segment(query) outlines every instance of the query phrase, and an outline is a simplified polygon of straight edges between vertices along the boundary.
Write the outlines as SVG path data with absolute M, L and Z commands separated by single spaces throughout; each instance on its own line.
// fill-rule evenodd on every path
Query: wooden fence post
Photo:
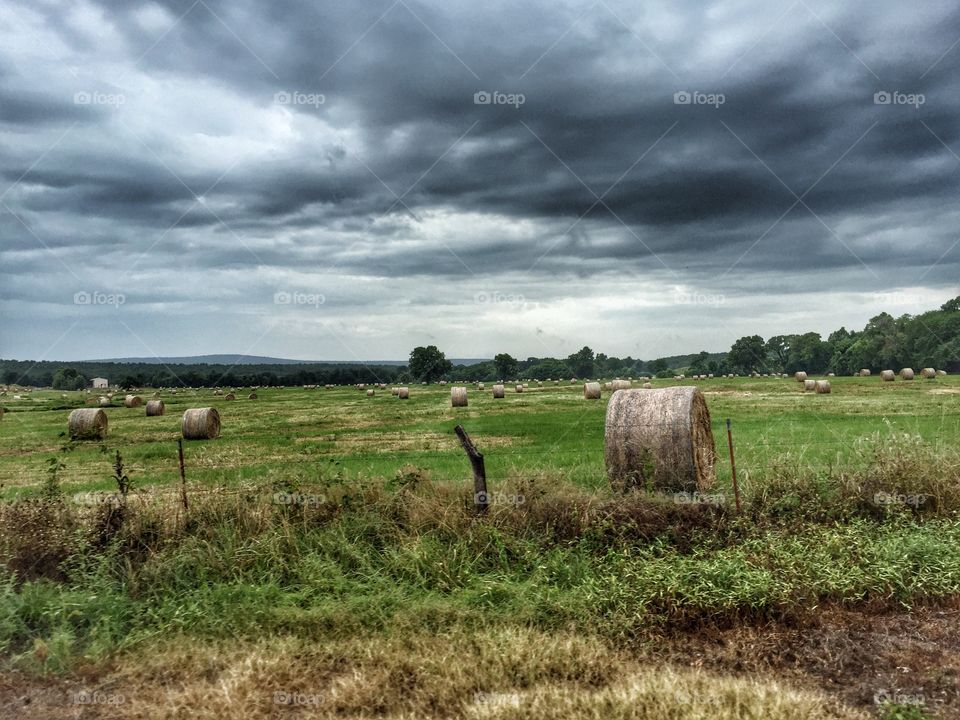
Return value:
M 454 430 L 471 463 L 474 479 L 474 509 L 477 514 L 486 514 L 489 504 L 483 455 L 477 449 L 467 433 L 461 425 L 457 425 Z

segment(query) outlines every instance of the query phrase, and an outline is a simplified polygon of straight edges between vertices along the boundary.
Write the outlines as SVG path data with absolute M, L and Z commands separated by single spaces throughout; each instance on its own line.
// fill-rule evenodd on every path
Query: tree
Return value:
M 783 372 L 787 364 L 791 345 L 795 338 L 793 335 L 778 335 L 770 338 L 766 344 L 766 353 L 767 357 L 771 358 L 779 371 Z
M 582 349 L 571 355 L 566 358 L 572 372 L 579 377 L 591 377 L 594 373 L 594 362 L 595 358 L 593 350 L 586 345 Z
M 52 385 L 53 389 L 66 390 L 80 390 L 85 388 L 87 381 L 85 377 L 79 373 L 76 369 L 67 367 L 57 370 L 53 376 Z
M 506 353 L 501 353 L 494 356 L 494 361 L 499 379 L 507 379 L 516 376 L 518 367 L 518 360 Z
M 741 337 L 734 344 L 728 354 L 728 362 L 737 372 L 746 373 L 764 368 L 766 364 L 766 346 L 762 337 L 758 335 Z
M 453 365 L 435 345 L 424 347 L 417 347 L 411 352 L 408 366 L 410 374 L 421 381 L 433 382 L 441 378 L 452 369 Z
M 669 370 L 669 365 L 668 361 L 664 358 L 658 358 L 650 363 L 650 369 L 653 374 L 658 375 Z

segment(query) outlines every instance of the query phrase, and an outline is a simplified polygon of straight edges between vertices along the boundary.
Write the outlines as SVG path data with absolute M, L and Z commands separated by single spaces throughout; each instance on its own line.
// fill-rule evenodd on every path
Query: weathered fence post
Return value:
M 474 479 L 474 509 L 477 514 L 486 514 L 489 504 L 483 455 L 477 449 L 467 433 L 461 425 L 457 425 L 454 430 L 471 463 Z
M 731 423 L 729 417 L 726 421 L 728 440 L 728 444 L 730 456 L 732 475 L 732 482 L 735 498 L 737 514 L 741 514 L 742 509 L 737 477 L 732 436 Z
M 180 471 L 181 487 L 181 502 L 184 512 L 188 511 L 188 502 L 186 481 L 183 448 L 182 439 L 178 439 L 179 473 Z

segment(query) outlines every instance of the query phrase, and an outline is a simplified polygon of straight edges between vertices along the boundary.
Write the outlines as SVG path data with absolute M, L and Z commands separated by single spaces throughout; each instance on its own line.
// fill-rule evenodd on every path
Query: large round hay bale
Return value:
M 104 439 L 108 431 L 108 421 L 106 413 L 100 409 L 94 408 L 74 409 L 68 417 L 68 428 L 70 439 L 79 440 L 91 440 Z
M 453 407 L 465 407 L 468 405 L 467 392 L 466 387 L 460 386 L 451 387 L 451 402 Z
M 937 370 L 937 375 L 940 376 L 947 376 L 947 374 L 948 374 L 946 370 Z
M 914 370 L 911 368 L 901 368 L 900 375 L 903 380 L 913 380 L 915 376 Z
M 871 374 L 871 370 L 865 368 L 860 370 L 859 375 L 862 377 L 869 377 Z
M 505 389 L 503 384 L 494 384 L 492 390 L 494 399 L 501 399 L 505 397 Z
M 604 453 L 608 477 L 616 488 L 646 487 L 666 491 L 695 491 L 708 489 L 714 483 L 716 455 L 707 405 L 702 392 L 693 385 L 652 390 L 620 390 L 612 395 L 606 411 Z
M 259 395 L 255 392 L 251 392 L 248 396 L 248 400 L 257 400 Z
M 891 382 L 895 381 L 896 375 L 893 370 L 888 369 L 882 371 L 880 375 L 881 379 L 885 382 Z
M 398 399 L 406 400 L 409 399 L 409 387 L 398 387 L 397 390 L 397 395 Z
M 181 426 L 183 439 L 214 439 L 219 437 L 221 424 L 218 411 L 212 407 L 188 409 L 183 413 Z
M 805 379 L 803 384 L 804 386 L 803 388 L 805 392 L 815 391 L 816 387 L 816 381 L 809 379 Z
M 803 382 L 807 380 L 807 373 L 803 371 L 797 371 L 794 375 L 795 380 L 798 382 Z
M 98 397 L 98 403 L 101 408 L 106 407 L 111 407 L 112 405 L 111 400 L 104 396 Z
M 477 385 L 477 389 L 482 392 L 485 388 L 485 383 L 481 382 L 480 381 Z
M 143 403 L 142 397 L 135 395 L 127 394 L 124 399 L 124 406 L 128 408 L 133 408 L 140 407 Z
M 815 382 L 815 392 L 818 394 L 831 394 L 831 385 L 829 381 L 825 380 L 819 380 Z
M 935 379 L 937 376 L 937 371 L 933 368 L 928 367 L 921 370 L 921 376 L 925 379 Z
M 589 382 L 584 384 L 584 399 L 601 399 L 601 387 L 599 382 Z
M 375 395 L 375 390 L 371 388 L 366 391 L 366 397 L 374 397 Z
M 399 389 L 398 387 L 395 387 L 391 388 L 391 393 L 393 396 L 397 396 L 398 394 Z
M 623 389 L 627 389 L 631 387 L 631 381 L 627 380 L 617 379 L 611 383 L 611 390 L 615 391 Z
M 226 401 L 233 401 L 237 398 L 236 397 L 234 393 L 231 392 L 226 395 L 222 398 Z
M 165 406 L 162 400 L 151 400 L 146 403 L 146 416 L 151 417 L 164 415 L 165 411 Z
M 650 382 L 646 382 L 642 384 L 642 389 L 649 390 L 653 388 L 652 384 Z
M 524 390 L 524 386 L 521 384 L 516 384 L 515 388 L 515 392 L 518 393 L 522 393 Z

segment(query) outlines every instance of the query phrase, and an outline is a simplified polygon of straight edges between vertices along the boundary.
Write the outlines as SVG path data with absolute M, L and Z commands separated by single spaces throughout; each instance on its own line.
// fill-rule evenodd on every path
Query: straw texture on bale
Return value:
M 185 439 L 214 439 L 220 436 L 221 423 L 219 413 L 215 408 L 209 407 L 205 408 L 194 408 L 186 410 L 183 415 L 181 424 L 182 434 Z
M 505 394 L 505 390 L 504 385 L 500 384 L 495 384 L 493 387 L 493 399 L 500 399 L 504 398 Z
M 803 371 L 799 371 L 794 374 L 794 379 L 798 382 L 802 382 L 806 381 L 807 377 L 807 373 Z
M 702 392 L 693 386 L 648 390 L 622 390 L 613 394 L 607 408 L 605 423 L 604 455 L 608 476 L 614 487 L 623 490 L 635 487 L 649 487 L 664 491 L 694 491 L 709 489 L 715 481 L 716 454 L 711 429 L 709 411 Z
M 165 406 L 162 400 L 151 400 L 146 403 L 146 416 L 151 417 L 164 415 L 165 411 Z
M 453 407 L 464 407 L 468 406 L 467 391 L 465 387 L 461 386 L 451 387 L 451 402 Z
M 90 408 L 73 410 L 68 417 L 68 424 L 69 436 L 74 440 L 93 439 L 102 439 L 106 437 L 108 430 L 108 421 L 106 413 L 102 409 Z
M 921 369 L 921 376 L 925 379 L 934 379 L 937 377 L 937 373 L 935 369 L 930 367 Z
M 891 382 L 895 381 L 896 375 L 893 370 L 886 369 L 882 371 L 880 375 L 881 379 L 885 382 Z
M 913 380 L 915 376 L 914 370 L 911 368 L 903 368 L 900 372 L 901 378 L 905 380 Z
M 601 399 L 601 385 L 597 382 L 589 382 L 584 384 L 584 399 Z
M 617 379 L 612 382 L 611 386 L 611 390 L 615 391 L 623 389 L 627 389 L 631 387 L 631 381 L 627 380 L 623 380 Z
M 140 396 L 132 395 L 126 395 L 124 401 L 124 406 L 128 408 L 135 408 L 140 406 L 143 404 L 143 400 Z
M 398 399 L 402 399 L 404 400 L 409 399 L 409 387 L 398 387 L 397 390 L 397 395 Z
M 804 383 L 804 391 L 814 391 L 816 387 L 816 381 L 809 379 L 805 379 L 803 385 Z
M 815 382 L 815 392 L 818 394 L 831 394 L 831 386 L 829 381 L 825 380 L 819 380 Z

